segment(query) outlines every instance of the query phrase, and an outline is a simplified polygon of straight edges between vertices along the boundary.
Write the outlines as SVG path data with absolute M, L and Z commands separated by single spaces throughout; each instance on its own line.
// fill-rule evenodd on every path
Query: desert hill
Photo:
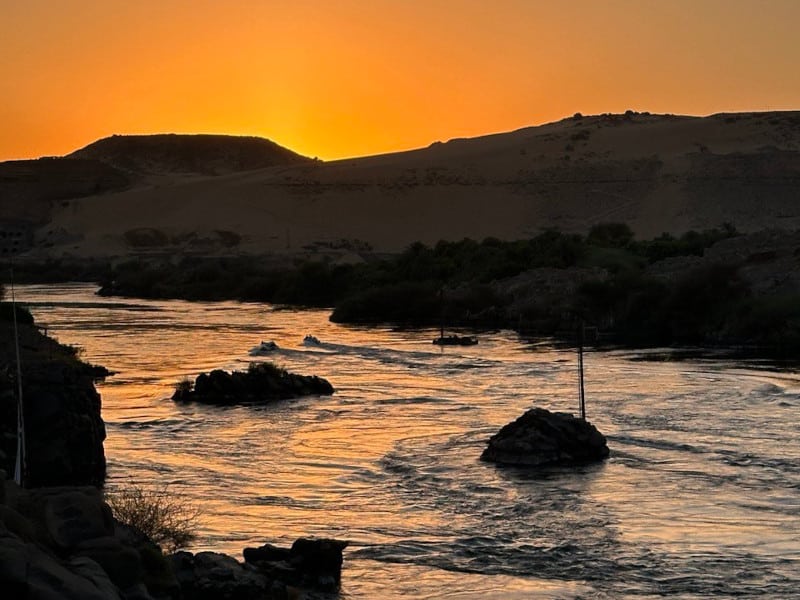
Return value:
M 143 174 L 162 174 L 175 173 L 213 175 L 258 169 L 271 166 L 305 163 L 310 160 L 264 138 L 200 134 L 194 135 L 159 134 L 155 135 L 116 135 L 99 140 L 70 154 L 66 158 L 90 159 L 97 160 L 124 171 Z
M 727 222 L 744 232 L 776 227 L 800 229 L 800 112 L 741 113 L 694 117 L 629 112 L 619 115 L 574 116 L 554 123 L 501 134 L 437 143 L 420 150 L 330 162 L 295 160 L 290 154 L 282 164 L 259 167 L 231 152 L 215 154 L 209 137 L 205 167 L 199 170 L 166 135 L 151 149 L 134 138 L 108 138 L 73 155 L 102 161 L 124 173 L 147 171 L 147 177 L 133 180 L 125 189 L 103 191 L 67 201 L 49 202 L 46 224 L 35 227 L 30 255 L 115 256 L 133 254 L 347 253 L 368 250 L 396 252 L 415 241 L 494 237 L 509 239 L 527 238 L 546 228 L 584 232 L 594 224 L 612 221 L 628 223 L 641 237 L 715 227 Z M 10 203 L 4 187 L 0 187 L 4 208 Z M 15 203 L 10 212 L 25 212 Z
M 15 219 L 40 224 L 46 222 L 49 217 L 53 205 L 59 201 L 124 189 L 130 186 L 131 180 L 129 175 L 103 162 L 90 159 L 43 158 L 36 160 L 25 160 L 0 162 L 0 219 Z

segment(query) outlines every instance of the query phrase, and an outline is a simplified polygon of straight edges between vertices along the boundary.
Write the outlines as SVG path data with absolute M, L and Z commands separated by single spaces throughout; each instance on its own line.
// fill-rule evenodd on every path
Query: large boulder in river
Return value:
M 204 403 L 225 405 L 247 403 L 265 403 L 275 400 L 293 398 L 312 395 L 331 395 L 335 390 L 326 379 L 315 376 L 307 376 L 291 373 L 270 363 L 252 363 L 246 372 L 238 371 L 228 372 L 221 370 L 214 370 L 207 374 L 201 373 L 193 384 L 188 381 L 180 383 L 172 397 L 174 401 L 185 402 L 194 401 Z
M 481 459 L 502 464 L 526 466 L 569 465 L 589 463 L 604 460 L 609 454 L 605 437 L 589 422 L 567 413 L 558 412 L 554 413 L 542 408 L 534 408 L 529 410 L 516 420 L 503 427 L 498 433 L 491 437 L 487 447 L 481 455 Z

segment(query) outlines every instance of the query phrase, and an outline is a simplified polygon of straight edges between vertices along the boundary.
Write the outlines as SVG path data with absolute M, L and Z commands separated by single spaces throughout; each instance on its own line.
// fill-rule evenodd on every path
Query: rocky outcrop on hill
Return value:
M 27 457 L 26 486 L 31 487 L 61 485 L 100 485 L 105 479 L 106 465 L 103 444 L 106 435 L 104 423 L 101 417 L 101 401 L 93 383 L 94 377 L 103 376 L 101 372 L 76 358 L 74 349 L 61 345 L 40 333 L 33 324 L 19 323 Z M 8 473 L 13 473 L 16 457 L 17 419 L 17 390 L 13 327 L 9 321 L 0 319 L 0 422 L 0 467 Z
M 178 402 L 196 402 L 225 405 L 238 404 L 267 403 L 271 401 L 313 395 L 332 395 L 335 389 L 328 381 L 317 376 L 307 376 L 295 374 L 279 368 L 270 363 L 252 363 L 247 372 L 215 370 L 207 374 L 202 372 L 193 383 L 189 381 L 181 382 L 173 395 L 172 399 Z
M 258 169 L 272 166 L 306 163 L 308 159 L 264 138 L 221 135 L 193 135 L 160 134 L 156 135 L 116 135 L 102 139 L 72 153 L 68 157 L 97 160 L 127 172 L 160 174 L 169 173 L 189 173 L 213 175 Z
M 482 460 L 503 464 L 535 467 L 550 465 L 573 465 L 600 461 L 608 457 L 609 453 L 605 438 L 591 423 L 567 413 L 558 412 L 554 413 L 542 408 L 532 408 L 512 423 L 506 425 L 496 434 L 490 438 L 488 445 L 481 456 Z

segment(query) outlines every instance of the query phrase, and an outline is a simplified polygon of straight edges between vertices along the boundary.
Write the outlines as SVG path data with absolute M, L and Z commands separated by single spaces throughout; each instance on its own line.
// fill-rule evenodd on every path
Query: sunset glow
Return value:
M 0 27 L 0 160 L 64 154 L 111 133 L 201 132 L 264 136 L 305 155 L 331 159 L 425 146 L 434 141 L 504 131 L 553 120 L 575 113 L 619 112 L 630 109 L 701 115 L 725 111 L 796 109 L 800 106 L 800 78 L 795 74 L 800 55 L 796 34 L 800 4 L 793 0 L 675 0 L 668 2 L 630 0 L 551 2 L 528 0 L 436 0 L 425 2 L 391 0 L 145 1 L 2 0 Z

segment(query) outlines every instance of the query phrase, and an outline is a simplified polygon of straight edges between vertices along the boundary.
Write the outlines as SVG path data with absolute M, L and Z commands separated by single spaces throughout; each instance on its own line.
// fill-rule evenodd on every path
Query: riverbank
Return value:
M 43 598 L 73 600 L 207 600 L 214 598 L 284 600 L 291 598 L 313 599 L 337 590 L 341 579 L 342 551 L 347 544 L 329 540 L 299 540 L 290 548 L 282 549 L 271 545 L 245 550 L 245 563 L 223 554 L 208 552 L 194 554 L 183 551 L 168 555 L 138 530 L 115 519 L 98 488 L 87 486 L 66 486 L 23 489 L 10 480 L 0 485 L 0 587 L 13 598 Z
M 106 432 L 94 379 L 110 374 L 106 369 L 80 361 L 81 349 L 64 345 L 40 332 L 27 309 L 16 307 L 25 409 L 26 461 L 22 488 L 6 477 L 13 472 L 17 449 L 17 396 L 15 336 L 11 305 L 0 305 L 0 461 L 0 587 L 18 598 L 40 597 L 88 600 L 208 599 L 214 597 L 265 598 L 314 598 L 314 589 L 328 592 L 337 590 L 341 579 L 342 551 L 346 544 L 330 540 L 298 540 L 290 550 L 269 545 L 250 551 L 251 560 L 243 563 L 223 554 L 208 552 L 167 554 L 140 531 L 115 519 L 101 489 L 107 475 L 103 442 Z
M 800 232 L 764 231 L 743 236 L 730 227 L 639 241 L 623 223 L 594 226 L 585 236 L 548 231 L 528 240 L 505 242 L 499 240 L 440 242 L 431 248 L 418 243 L 396 256 L 363 255 L 357 262 L 341 263 L 327 258 L 305 259 L 289 264 L 268 257 L 186 258 L 176 263 L 152 258 L 125 262 L 96 271 L 103 274 L 99 295 L 162 299 L 259 301 L 278 305 L 332 308 L 331 320 L 340 323 L 413 327 L 511 328 L 527 336 L 548 336 L 574 343 L 579 324 L 589 325 L 591 342 L 633 348 L 674 346 L 735 347 L 747 355 L 792 359 L 800 357 Z M 35 277 L 36 268 L 29 266 L 26 277 Z M 43 269 L 42 274 L 52 274 L 52 268 Z

